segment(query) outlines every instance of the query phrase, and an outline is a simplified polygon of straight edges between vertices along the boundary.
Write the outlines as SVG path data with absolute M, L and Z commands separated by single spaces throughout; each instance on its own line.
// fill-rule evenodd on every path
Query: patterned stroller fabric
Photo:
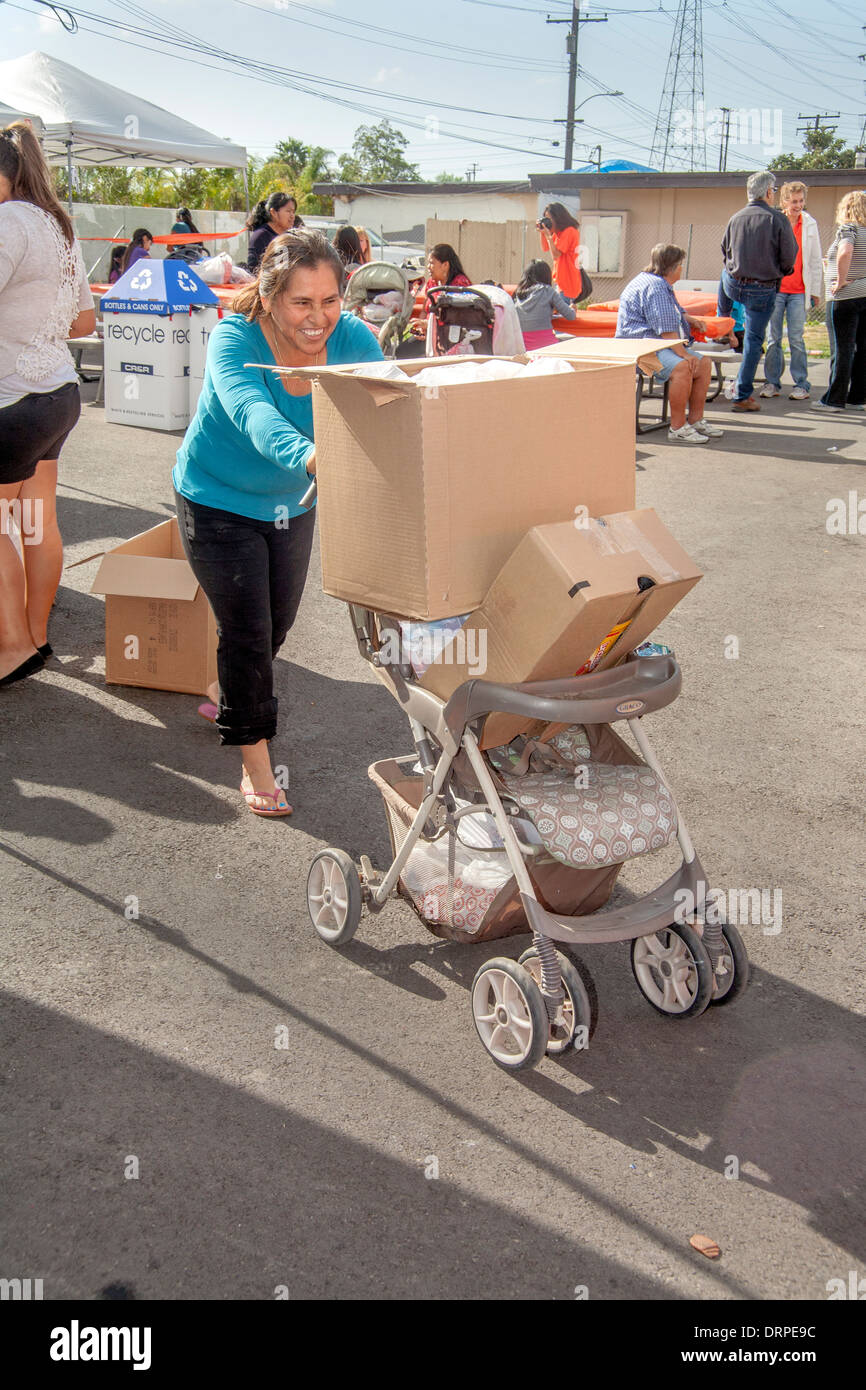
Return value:
M 673 800 L 659 776 L 646 765 L 593 762 L 586 730 L 575 725 L 542 744 L 528 743 L 521 756 L 512 746 L 491 751 L 487 756 L 499 773 L 505 791 L 533 823 L 550 854 L 560 862 L 576 869 L 618 864 L 668 845 L 676 837 L 677 821 Z M 529 770 L 520 776 L 520 770 L 528 763 Z

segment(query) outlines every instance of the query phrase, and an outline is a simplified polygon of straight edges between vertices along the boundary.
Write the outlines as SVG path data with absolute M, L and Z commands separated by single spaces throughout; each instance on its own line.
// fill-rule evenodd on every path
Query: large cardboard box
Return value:
M 103 557 L 90 591 L 106 596 L 106 682 L 202 695 L 216 678 L 216 628 L 212 611 L 186 559 L 175 519 L 169 520 L 121 544 Z
M 569 361 L 573 372 L 541 377 L 428 387 L 355 376 L 352 368 L 308 369 L 296 374 L 314 376 L 313 392 L 323 589 L 330 595 L 377 610 L 427 620 L 464 613 L 477 607 L 509 554 L 529 527 L 572 518 L 581 511 L 593 516 L 631 509 L 635 501 L 634 362 L 648 347 L 640 342 L 621 363 Z M 430 363 L 419 359 L 398 364 L 411 376 Z M 454 365 L 467 359 L 457 357 L 436 363 Z
M 190 419 L 189 365 L 190 361 L 190 313 L 169 315 L 115 312 L 106 310 L 103 314 L 104 334 L 105 416 L 108 422 L 164 430 L 186 429 Z
M 479 608 L 471 614 L 458 635 L 427 670 L 419 683 L 446 700 L 463 681 L 476 677 L 507 684 L 556 679 L 573 675 L 591 663 L 591 670 L 614 665 L 650 634 L 702 575 L 651 508 L 587 520 L 583 525 L 563 522 L 534 527 L 524 536 L 500 571 Z M 526 728 L 526 721 L 499 714 L 488 717 L 483 730 L 482 747 L 498 746 Z

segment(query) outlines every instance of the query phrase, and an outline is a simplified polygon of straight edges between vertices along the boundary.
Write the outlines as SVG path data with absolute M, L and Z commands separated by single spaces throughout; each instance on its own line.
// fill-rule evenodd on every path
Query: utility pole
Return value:
M 823 129 L 830 129 L 831 134 L 835 135 L 837 126 L 828 127 L 823 124 L 826 121 L 838 120 L 840 117 L 840 113 L 828 113 L 809 115 L 808 116 L 798 113 L 797 121 L 805 121 L 809 123 L 804 127 L 797 126 L 797 134 L 803 134 L 812 129 L 816 131 Z
M 727 160 L 730 131 L 731 113 L 731 108 L 721 108 L 723 119 L 723 124 L 720 147 L 719 166 L 719 172 L 725 172 Z
M 571 168 L 573 163 L 576 94 L 576 86 L 579 69 L 577 60 L 578 50 L 579 29 L 582 24 L 597 22 L 607 22 L 607 15 L 593 16 L 580 14 L 580 0 L 573 0 L 571 19 L 561 19 L 547 16 L 545 21 L 549 24 L 569 23 L 571 27 L 566 38 L 566 48 L 569 56 L 568 97 L 564 162 L 563 167 L 566 171 Z
M 477 173 L 478 163 L 474 161 L 471 166 L 466 171 L 466 175 L 467 181 L 475 181 Z

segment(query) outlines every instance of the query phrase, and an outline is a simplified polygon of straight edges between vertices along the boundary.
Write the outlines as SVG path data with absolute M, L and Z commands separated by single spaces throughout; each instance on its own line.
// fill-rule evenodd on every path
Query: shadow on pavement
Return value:
M 12 1137 L 4 1147 L 4 1188 L 8 1198 L 3 1272 L 30 1272 L 44 1279 L 46 1299 L 97 1298 L 107 1287 L 138 1299 L 271 1299 L 282 1285 L 292 1300 L 330 1298 L 573 1299 L 576 1284 L 588 1286 L 591 1298 L 670 1299 L 668 1286 L 446 1180 L 425 1181 L 423 1153 L 414 1163 L 385 1155 L 338 1132 L 339 1112 L 331 1129 L 255 1095 L 256 1072 L 245 1089 L 232 1086 L 20 998 L 5 995 L 6 1056 L 11 1065 L 4 1106 Z M 272 1050 L 263 1075 L 294 1065 L 289 1053 Z M 138 1178 L 124 1178 L 132 1157 L 138 1159 Z

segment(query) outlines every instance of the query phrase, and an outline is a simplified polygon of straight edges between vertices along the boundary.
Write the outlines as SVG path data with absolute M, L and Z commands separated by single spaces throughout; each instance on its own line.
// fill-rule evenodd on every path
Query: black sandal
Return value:
M 43 669 L 45 660 L 41 653 L 37 652 L 5 676 L 0 679 L 0 688 L 10 685 Z

